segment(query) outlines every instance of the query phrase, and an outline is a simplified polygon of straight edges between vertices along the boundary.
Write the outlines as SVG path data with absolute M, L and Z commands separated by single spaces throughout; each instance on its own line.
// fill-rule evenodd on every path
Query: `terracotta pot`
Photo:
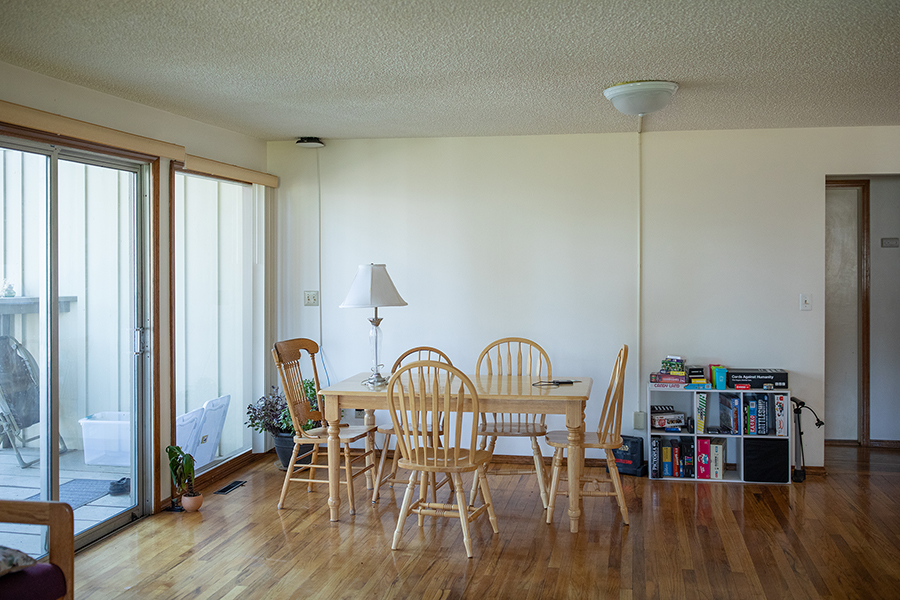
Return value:
M 181 501 L 182 507 L 188 512 L 194 512 L 199 511 L 203 501 L 203 497 L 201 493 L 195 496 L 191 496 L 183 495 Z

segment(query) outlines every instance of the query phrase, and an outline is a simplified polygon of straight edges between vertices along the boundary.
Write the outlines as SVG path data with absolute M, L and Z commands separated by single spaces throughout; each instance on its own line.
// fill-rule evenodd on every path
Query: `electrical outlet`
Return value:
M 633 428 L 636 430 L 642 430 L 646 428 L 646 424 L 647 422 L 646 418 L 647 416 L 645 412 L 641 411 L 636 411 L 633 415 Z
M 360 419 L 364 419 L 365 417 L 365 410 L 363 409 L 355 409 L 355 418 Z
M 318 291 L 304 291 L 304 306 L 318 306 L 319 302 Z

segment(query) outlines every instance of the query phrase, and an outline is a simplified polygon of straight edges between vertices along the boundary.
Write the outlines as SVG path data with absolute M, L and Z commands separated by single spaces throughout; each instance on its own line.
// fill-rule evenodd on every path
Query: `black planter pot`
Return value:
M 282 464 L 285 471 L 289 464 L 294 445 L 293 434 L 282 434 L 273 434 L 275 449 L 276 453 Z M 301 456 L 312 450 L 312 445 L 301 445 L 297 456 Z M 311 460 L 311 455 L 298 459 L 297 464 L 309 464 Z

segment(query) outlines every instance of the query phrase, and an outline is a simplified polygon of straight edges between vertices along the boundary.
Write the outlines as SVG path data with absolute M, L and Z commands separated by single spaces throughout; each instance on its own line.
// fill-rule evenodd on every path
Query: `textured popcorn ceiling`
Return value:
M 341 138 L 554 134 L 636 131 L 638 118 L 619 114 L 603 96 L 602 89 L 618 82 L 639 79 L 671 79 L 681 86 L 668 108 L 644 118 L 643 131 L 883 125 L 900 125 L 900 0 L 185 0 L 1 0 L 0 5 L 0 61 L 205 122 L 269 140 L 282 140 L 304 135 Z

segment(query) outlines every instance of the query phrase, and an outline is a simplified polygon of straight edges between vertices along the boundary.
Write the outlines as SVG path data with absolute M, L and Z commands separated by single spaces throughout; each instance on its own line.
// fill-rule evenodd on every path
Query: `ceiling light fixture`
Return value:
M 320 148 L 325 146 L 321 139 L 317 137 L 301 137 L 295 142 L 298 146 L 306 148 Z
M 640 81 L 625 82 L 610 87 L 604 90 L 604 96 L 611 101 L 616 109 L 625 114 L 632 115 L 643 115 L 661 110 L 667 105 L 672 96 L 678 88 L 678 84 L 673 82 L 648 80 Z

